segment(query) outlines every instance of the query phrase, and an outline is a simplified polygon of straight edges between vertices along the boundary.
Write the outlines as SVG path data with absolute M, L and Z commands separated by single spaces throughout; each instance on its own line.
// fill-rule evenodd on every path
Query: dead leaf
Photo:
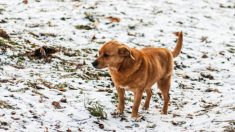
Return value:
M 53 101 L 52 104 L 54 107 L 54 108 L 59 109 L 61 109 L 62 108 L 59 102 Z
M 171 121 L 171 123 L 175 126 L 181 126 L 187 122 L 183 121 Z
M 56 34 L 52 33 L 40 33 L 40 36 L 52 37 L 56 37 Z
M 104 92 L 113 93 L 113 90 L 111 89 L 98 89 L 97 92 Z
M 103 129 L 104 128 L 104 124 L 101 124 L 100 122 L 99 127 L 101 129 Z
M 132 128 L 132 126 L 125 126 L 125 128 Z
M 59 91 L 66 92 L 66 89 L 64 88 L 58 88 Z
M 14 120 L 20 120 L 20 118 L 16 117 L 10 117 Z
M 76 25 L 75 28 L 81 30 L 91 30 L 95 28 L 96 27 L 89 26 L 91 25 Z
M 93 35 L 93 38 L 92 36 L 91 41 L 93 41 L 97 39 L 95 35 Z
M 93 14 L 86 12 L 84 14 L 86 19 L 87 19 L 91 22 L 95 22 L 95 18 L 94 18 Z
M 104 124 L 101 123 L 97 121 L 94 121 L 95 124 L 98 124 L 100 129 L 104 129 Z
M 16 113 L 17 112 L 13 111 L 12 110 L 11 115 L 15 115 Z
M 28 4 L 28 0 L 23 0 L 24 5 L 25 4 Z
M 204 91 L 206 92 L 213 92 L 222 93 L 217 89 L 209 88 Z
M 204 78 L 208 78 L 210 80 L 214 80 L 214 77 L 211 75 L 207 73 L 201 73 L 200 75 Z
M 207 41 L 208 37 L 206 36 L 202 36 L 201 38 L 201 42 L 203 42 Z
M 0 19 L 0 23 L 7 23 L 7 21 L 3 19 L 1 21 Z
M 208 58 L 208 57 L 205 53 L 204 55 L 203 53 L 202 58 Z
M 5 39 L 10 39 L 9 35 L 6 33 L 7 32 L 2 29 L 0 29 L 0 37 L 4 38 Z
M 218 106 L 217 104 L 207 103 L 209 104 L 203 104 L 205 105 L 201 106 L 207 110 Z
M 122 20 L 120 18 L 116 17 L 108 16 L 110 17 L 107 17 L 105 18 L 110 20 L 110 22 L 114 23 L 114 22 L 118 23 Z
M 212 42 L 210 41 L 209 41 L 207 36 L 202 36 L 201 38 L 201 42 L 210 43 Z
M 81 69 L 84 64 L 79 63 L 78 65 L 77 63 L 76 69 Z
M 43 46 L 29 53 L 28 54 L 29 57 L 34 57 L 40 59 L 44 58 L 45 59 L 49 57 L 51 57 L 51 55 L 59 51 L 57 49 L 52 47 Z
M 7 126 L 9 124 L 6 122 L 0 122 L 0 125 Z
M 60 102 L 65 103 L 67 103 L 67 99 L 66 98 L 62 98 L 60 101 Z
M 40 36 L 32 32 L 29 32 L 29 34 L 35 37 L 39 37 Z

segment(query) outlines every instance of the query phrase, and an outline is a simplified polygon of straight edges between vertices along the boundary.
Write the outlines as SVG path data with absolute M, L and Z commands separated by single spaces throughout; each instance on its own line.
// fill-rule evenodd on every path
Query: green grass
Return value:
M 75 28 L 79 30 L 89 30 L 93 29 L 93 27 L 86 25 L 76 25 Z
M 7 47 L 11 46 L 9 44 L 8 45 L 9 41 L 4 39 L 0 37 L 0 48 L 2 46 Z
M 0 100 L 0 108 L 12 109 L 15 108 L 6 102 L 1 100 Z
M 235 48 L 229 48 L 228 51 L 229 52 L 233 54 L 234 52 L 235 54 Z
M 87 105 L 85 105 L 85 108 L 89 111 L 92 116 L 98 117 L 102 119 L 107 119 L 107 114 L 104 110 L 104 106 L 103 106 L 98 102 L 96 102 L 88 101 Z
M 1 46 L 5 45 L 5 41 L 4 40 L 0 38 L 0 46 Z

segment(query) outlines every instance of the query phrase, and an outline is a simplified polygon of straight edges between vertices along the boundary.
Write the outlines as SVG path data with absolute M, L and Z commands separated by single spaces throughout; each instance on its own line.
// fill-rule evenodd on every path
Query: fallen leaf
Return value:
M 24 5 L 25 4 L 28 4 L 28 0 L 23 0 Z
M 85 30 L 90 30 L 95 28 L 88 25 L 76 25 L 75 27 L 76 29 Z
M 214 80 L 214 77 L 211 75 L 206 73 L 202 73 L 200 74 L 203 78 L 207 78 L 211 80 Z
M 111 89 L 98 89 L 97 92 L 104 92 L 113 93 L 113 90 Z
M 30 57 L 34 57 L 40 59 L 44 58 L 51 57 L 51 55 L 59 51 L 57 49 L 52 47 L 43 46 L 33 51 L 28 53 L 29 58 Z
M 213 92 L 222 93 L 217 89 L 209 88 L 204 91 L 206 92 Z
M 14 120 L 20 120 L 20 118 L 14 117 L 10 117 Z
M 103 129 L 104 128 L 104 124 L 101 124 L 100 122 L 99 127 L 101 129 Z
M 57 90 L 64 92 L 66 92 L 66 89 L 64 88 L 60 88 Z
M 201 42 L 206 42 L 208 38 L 207 36 L 202 36 L 201 38 Z
M 59 109 L 61 109 L 62 108 L 59 102 L 53 101 L 52 104 L 54 107 L 54 108 Z
M 67 99 L 66 98 L 62 98 L 60 101 L 60 102 L 65 103 L 67 103 Z
M 104 124 L 103 124 L 98 121 L 94 121 L 95 124 L 98 124 L 100 129 L 103 129 L 104 128 Z
M 208 58 L 208 57 L 205 53 L 204 55 L 203 53 L 202 58 Z
M 109 19 L 112 23 L 114 22 L 118 23 L 122 20 L 120 18 L 116 17 L 115 17 L 110 16 L 105 18 Z
M 125 128 L 132 128 L 132 126 L 125 126 Z
M 13 111 L 12 110 L 11 115 L 15 115 L 16 113 L 17 112 Z
M 0 125 L 7 126 L 9 124 L 6 122 L 0 122 Z
M 56 34 L 52 33 L 40 33 L 40 36 L 52 37 L 56 37 Z
M 0 37 L 4 38 L 5 39 L 10 39 L 9 35 L 6 33 L 7 32 L 2 29 L 0 29 Z

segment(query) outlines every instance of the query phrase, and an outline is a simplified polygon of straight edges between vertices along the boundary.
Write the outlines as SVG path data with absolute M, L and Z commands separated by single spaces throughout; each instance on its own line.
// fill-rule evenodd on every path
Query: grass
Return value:
M 89 111 L 92 116 L 98 117 L 102 119 L 107 119 L 107 114 L 104 110 L 104 106 L 103 106 L 98 102 L 87 101 L 89 102 L 86 104 L 85 103 L 85 108 Z
M 76 25 L 75 28 L 79 30 L 92 30 L 93 28 L 93 27 L 86 25 Z
M 111 103 L 112 102 L 114 104 L 118 103 L 118 94 L 116 93 L 114 93 L 112 97 Z
M 19 92 L 26 93 L 24 92 L 30 89 L 28 88 L 20 88 L 22 89 L 12 90 L 9 91 L 13 92 Z
M 0 108 L 12 109 L 15 108 L 6 102 L 1 100 L 0 100 Z
M 63 92 L 67 91 L 66 88 L 70 86 L 66 83 L 60 83 L 58 84 L 57 84 L 53 87 L 56 89 L 60 91 L 64 91 Z
M 36 83 L 28 82 L 27 83 L 28 88 L 27 91 L 29 88 L 33 88 L 29 90 L 33 91 L 31 92 L 33 93 L 40 96 L 48 99 L 48 97 L 43 94 L 39 92 L 40 87 L 38 87 Z
M 234 52 L 235 54 L 235 48 L 229 48 L 228 51 L 229 52 L 233 54 Z
M 14 41 L 8 40 L 0 37 L 0 46 L 5 46 L 10 47 L 11 46 L 18 45 L 20 44 Z
M 5 41 L 4 40 L 0 38 L 0 46 L 1 46 L 5 45 Z
M 89 12 L 85 12 L 84 14 L 86 19 L 87 19 L 91 22 L 95 22 L 94 16 L 90 13 Z

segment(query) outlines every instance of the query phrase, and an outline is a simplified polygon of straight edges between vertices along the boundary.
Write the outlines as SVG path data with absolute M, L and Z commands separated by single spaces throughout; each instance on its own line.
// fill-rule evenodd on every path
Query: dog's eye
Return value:
M 109 57 L 109 55 L 107 54 L 102 55 L 105 57 Z

